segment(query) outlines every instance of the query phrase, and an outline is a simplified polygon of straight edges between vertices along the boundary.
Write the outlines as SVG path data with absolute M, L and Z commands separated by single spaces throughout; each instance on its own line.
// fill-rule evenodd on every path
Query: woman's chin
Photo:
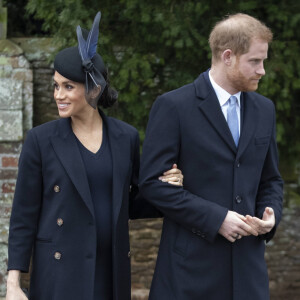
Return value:
M 63 118 L 67 118 L 70 117 L 70 113 L 59 110 L 58 111 L 59 117 Z

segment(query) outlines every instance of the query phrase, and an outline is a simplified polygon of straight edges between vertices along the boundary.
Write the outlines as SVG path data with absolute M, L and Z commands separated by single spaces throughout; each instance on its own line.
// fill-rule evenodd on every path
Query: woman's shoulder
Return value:
M 117 119 L 113 117 L 107 117 L 108 126 L 113 130 L 119 130 L 124 133 L 135 135 L 138 134 L 138 133 L 137 129 L 133 126 L 121 120 Z
M 50 140 L 51 136 L 53 136 L 57 130 L 56 129 L 59 122 L 59 120 L 54 120 L 34 127 L 29 130 L 28 131 L 24 140 L 23 148 L 26 148 L 31 149 L 35 144 L 35 146 L 39 145 L 39 147 L 43 146 L 48 147 Z
M 63 130 L 60 129 L 63 129 L 67 126 L 61 126 L 62 124 L 60 123 L 65 123 L 64 119 L 59 119 L 57 120 L 53 120 L 39 125 L 34 127 L 27 132 L 26 136 L 26 140 L 32 138 L 35 140 L 39 141 L 39 143 L 46 143 L 48 144 L 51 138 L 52 137 L 58 134 Z M 59 124 L 61 124 L 60 127 L 59 128 Z
M 46 134 L 48 135 L 52 133 L 56 130 L 57 126 L 60 121 L 60 119 L 56 120 L 53 120 L 36 126 L 31 129 L 30 130 L 31 133 L 38 134 L 38 135 L 42 134 Z

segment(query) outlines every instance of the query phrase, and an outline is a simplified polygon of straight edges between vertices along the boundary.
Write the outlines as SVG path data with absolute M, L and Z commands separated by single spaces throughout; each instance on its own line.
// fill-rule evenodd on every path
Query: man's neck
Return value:
M 240 92 L 234 88 L 230 83 L 230 82 L 227 77 L 227 73 L 225 69 L 217 65 L 212 65 L 210 71 L 210 75 L 217 84 L 222 88 L 232 95 L 237 94 L 235 93 Z

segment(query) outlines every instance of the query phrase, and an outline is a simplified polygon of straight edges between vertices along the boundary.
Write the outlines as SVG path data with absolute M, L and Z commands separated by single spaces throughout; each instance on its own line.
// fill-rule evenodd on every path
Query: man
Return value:
M 151 111 L 143 151 L 140 186 L 143 195 L 165 215 L 160 247 L 149 300 L 267 300 L 269 296 L 267 267 L 264 260 L 265 242 L 271 239 L 281 218 L 283 181 L 278 170 L 278 158 L 275 131 L 275 111 L 273 103 L 268 99 L 254 92 L 257 88 L 259 80 L 265 75 L 264 61 L 267 57 L 268 45 L 272 39 L 272 33 L 266 26 L 253 17 L 243 14 L 235 14 L 216 24 L 210 35 L 209 41 L 212 53 L 212 65 L 210 70 L 203 73 L 192 83 L 158 97 Z M 169 167 L 176 162 L 184 175 L 184 187 L 176 187 L 157 180 L 158 174 Z

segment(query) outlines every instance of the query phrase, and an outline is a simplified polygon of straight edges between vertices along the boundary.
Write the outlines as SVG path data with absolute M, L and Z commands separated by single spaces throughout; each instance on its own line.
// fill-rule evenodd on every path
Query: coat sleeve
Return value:
M 18 175 L 12 209 L 9 234 L 8 261 L 8 270 L 19 270 L 23 272 L 28 272 L 33 245 L 37 229 L 42 196 L 42 173 L 41 158 L 36 138 L 32 130 L 28 132 L 26 140 L 23 146 L 19 161 Z
M 269 207 L 273 208 L 275 215 L 275 225 L 273 229 L 267 234 L 263 236 L 267 242 L 272 239 L 275 233 L 277 227 L 281 219 L 282 212 L 283 190 L 283 181 L 280 175 L 278 168 L 278 154 L 276 140 L 276 115 L 274 105 L 273 107 L 273 126 L 271 139 L 267 155 L 264 164 L 260 181 L 260 183 L 257 195 L 256 206 L 256 213 L 258 218 L 262 218 L 265 208 Z
M 138 181 L 139 179 L 140 155 L 140 147 L 139 136 L 137 132 L 134 137 L 133 147 L 132 168 L 132 172 L 130 188 L 129 201 L 129 218 L 132 219 L 153 218 L 157 218 L 162 217 L 162 214 L 152 205 L 142 197 L 141 193 L 139 193 Z
M 228 210 L 211 201 L 202 198 L 190 192 L 183 187 L 174 186 L 170 184 L 162 182 L 158 180 L 159 175 L 165 170 L 170 169 L 174 162 L 178 164 L 178 160 L 180 152 L 180 136 L 185 132 L 181 132 L 180 123 L 181 122 L 177 108 L 170 97 L 165 95 L 158 97 L 151 110 L 143 150 L 140 179 L 140 189 L 142 194 L 148 201 L 159 209 L 164 215 L 187 229 L 211 242 L 213 242 L 226 216 Z M 191 156 L 184 159 L 193 159 Z

